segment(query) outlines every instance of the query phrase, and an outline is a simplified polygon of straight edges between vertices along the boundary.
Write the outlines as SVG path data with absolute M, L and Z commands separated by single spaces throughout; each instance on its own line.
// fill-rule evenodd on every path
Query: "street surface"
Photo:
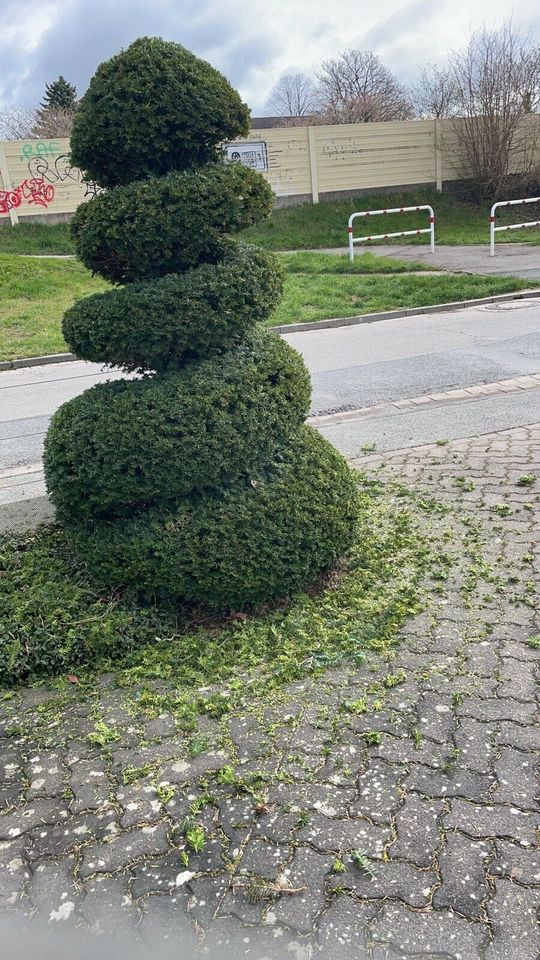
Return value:
M 540 373 L 540 299 L 474 306 L 455 312 L 414 316 L 367 324 L 284 335 L 286 340 L 303 354 L 313 379 L 312 416 L 331 415 L 377 406 L 370 416 L 340 420 L 339 416 L 319 427 L 348 457 L 361 456 L 362 447 L 374 445 L 379 452 L 447 439 L 464 437 L 525 425 L 540 419 L 540 387 L 529 381 L 522 389 L 497 388 L 484 396 L 452 397 L 448 403 L 419 403 L 417 409 L 390 410 L 387 405 L 405 398 L 418 398 L 480 384 L 495 384 Z M 93 364 L 76 361 L 0 372 L 0 525 L 15 522 L 22 501 L 35 500 L 32 508 L 40 515 L 48 510 L 40 462 L 44 437 L 50 418 L 59 405 L 96 383 L 122 375 Z

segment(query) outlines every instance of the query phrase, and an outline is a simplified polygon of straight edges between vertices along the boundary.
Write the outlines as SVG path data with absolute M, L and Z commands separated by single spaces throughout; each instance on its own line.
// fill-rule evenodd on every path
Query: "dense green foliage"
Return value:
M 301 357 L 278 336 L 257 332 L 222 355 L 186 365 L 182 370 L 156 378 L 147 377 L 137 381 L 117 380 L 99 384 L 64 404 L 54 416 L 46 438 L 44 461 L 52 498 L 60 517 L 89 517 L 128 515 L 135 507 L 178 497 L 186 497 L 203 488 L 220 489 L 270 460 L 280 445 L 289 438 L 308 413 L 311 390 L 309 376 Z
M 121 283 L 164 276 L 169 273 L 184 271 L 203 262 L 218 262 L 225 255 L 228 245 L 224 235 L 239 231 L 269 214 L 272 206 L 272 190 L 261 175 L 247 167 L 229 163 L 208 164 L 198 171 L 174 172 L 157 179 L 139 181 L 99 194 L 86 203 L 79 206 L 71 222 L 71 229 L 79 259 L 92 271 L 115 283 Z
M 147 597 L 186 600 L 216 609 L 232 609 L 288 596 L 311 581 L 317 573 L 334 563 L 352 543 L 357 512 L 354 479 L 344 459 L 317 433 L 306 427 L 258 471 L 246 474 L 220 490 L 204 489 L 196 496 L 134 512 L 129 518 L 95 521 L 91 525 L 70 523 L 70 535 L 97 583 L 127 585 Z
M 81 101 L 71 136 L 71 157 L 74 164 L 85 171 L 88 178 L 108 187 L 199 165 L 215 159 L 220 142 L 248 133 L 249 111 L 236 92 L 216 69 L 181 46 L 158 38 L 140 38 L 119 54 L 100 65 Z
M 64 315 L 62 327 L 65 339 L 71 350 L 83 359 L 108 363 L 132 371 L 152 370 L 162 372 L 179 367 L 188 360 L 224 350 L 235 336 L 245 333 L 257 323 L 267 320 L 281 299 L 283 284 L 282 272 L 276 258 L 255 247 L 238 244 L 230 248 L 219 264 L 204 264 L 183 274 L 171 274 L 158 280 L 135 283 L 77 301 Z M 154 318 L 150 332 L 148 322 L 150 314 Z
M 40 106 L 42 110 L 54 108 L 68 110 L 76 107 L 77 102 L 76 91 L 76 87 L 60 75 L 57 80 L 45 84 L 45 89 L 44 98 Z
M 172 122 L 168 109 L 177 82 L 161 69 L 168 56 L 184 58 L 185 50 L 144 39 L 104 67 L 79 118 L 76 143 L 90 143 L 101 123 L 118 122 L 114 137 L 126 134 L 126 144 L 99 161 L 99 182 L 113 186 L 78 208 L 71 225 L 78 256 L 87 267 L 113 283 L 133 285 L 76 306 L 65 319 L 66 336 L 87 356 L 145 373 L 141 379 L 101 384 L 61 407 L 48 431 L 44 462 L 48 490 L 72 541 L 99 583 L 131 588 L 145 596 L 207 605 L 214 609 L 252 605 L 288 595 L 333 562 L 351 545 L 357 512 L 354 483 L 347 465 L 326 441 L 303 426 L 310 398 L 309 376 L 299 355 L 277 338 L 252 329 L 276 305 L 283 277 L 275 262 L 236 243 L 231 236 L 271 213 L 273 193 L 261 174 L 244 166 L 207 158 L 229 121 L 230 89 L 223 78 L 190 59 L 182 82 L 207 104 L 199 119 L 206 132 L 202 137 L 191 113 L 176 114 L 176 149 L 165 147 L 163 126 L 148 125 L 148 114 Z M 119 173 L 118 156 L 125 156 L 134 121 L 143 143 L 137 164 Z M 129 121 L 109 108 L 112 102 L 132 105 Z M 152 103 L 130 96 L 140 85 Z M 147 69 L 150 84 L 136 72 Z

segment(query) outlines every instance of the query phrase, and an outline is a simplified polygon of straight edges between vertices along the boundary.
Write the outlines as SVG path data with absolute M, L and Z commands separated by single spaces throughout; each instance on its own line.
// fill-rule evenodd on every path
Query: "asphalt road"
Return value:
M 285 335 L 285 339 L 303 354 L 313 378 L 313 415 L 332 414 L 455 388 L 494 382 L 540 372 L 540 299 L 471 307 L 455 312 L 408 317 L 374 323 Z M 46 510 L 45 493 L 40 464 L 43 440 L 51 414 L 60 404 L 101 380 L 121 375 L 79 361 L 0 372 L 0 503 L 7 522 L 11 523 L 22 500 L 33 500 L 34 511 Z M 462 437 L 526 424 L 540 419 L 540 388 L 460 400 L 441 406 L 421 407 L 394 415 L 383 409 L 364 419 L 335 421 L 320 428 L 347 455 L 356 456 L 365 444 L 375 444 L 378 450 L 389 450 L 449 438 Z

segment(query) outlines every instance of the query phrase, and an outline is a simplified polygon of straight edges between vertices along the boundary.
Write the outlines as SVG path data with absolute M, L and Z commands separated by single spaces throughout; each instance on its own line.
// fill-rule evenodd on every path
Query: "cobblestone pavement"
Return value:
M 380 477 L 398 477 L 450 508 L 435 517 L 440 529 L 440 565 L 430 584 L 427 610 L 409 622 L 392 661 L 371 653 L 361 667 L 341 669 L 290 687 L 280 702 L 260 713 L 218 720 L 204 716 L 198 732 L 200 750 L 188 750 L 176 717 L 165 711 L 144 722 L 132 714 L 111 677 L 103 677 L 91 704 L 75 689 L 60 702 L 54 691 L 34 687 L 0 704 L 0 902 L 3 911 L 40 916 L 55 926 L 74 924 L 93 932 L 132 931 L 144 943 L 198 944 L 217 957 L 389 960 L 405 957 L 435 957 L 455 960 L 538 960 L 540 953 L 540 909 L 538 669 L 540 623 L 536 600 L 540 566 L 540 429 L 539 425 L 487 436 L 365 458 L 355 465 Z M 446 559 L 445 544 L 451 543 L 454 555 Z

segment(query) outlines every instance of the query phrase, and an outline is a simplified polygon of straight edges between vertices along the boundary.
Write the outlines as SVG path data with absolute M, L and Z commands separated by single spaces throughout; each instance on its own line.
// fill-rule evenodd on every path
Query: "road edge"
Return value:
M 272 332 L 283 334 L 290 333 L 305 332 L 365 324 L 441 312 L 452 312 L 471 307 L 500 302 L 510 302 L 514 300 L 533 299 L 540 298 L 540 287 L 482 298 L 478 298 L 419 307 L 406 308 L 347 317 L 341 317 L 302 323 L 272 326 L 267 328 Z M 0 372 L 41 365 L 74 361 L 79 359 L 75 354 L 66 352 L 56 354 L 10 360 L 0 362 Z

